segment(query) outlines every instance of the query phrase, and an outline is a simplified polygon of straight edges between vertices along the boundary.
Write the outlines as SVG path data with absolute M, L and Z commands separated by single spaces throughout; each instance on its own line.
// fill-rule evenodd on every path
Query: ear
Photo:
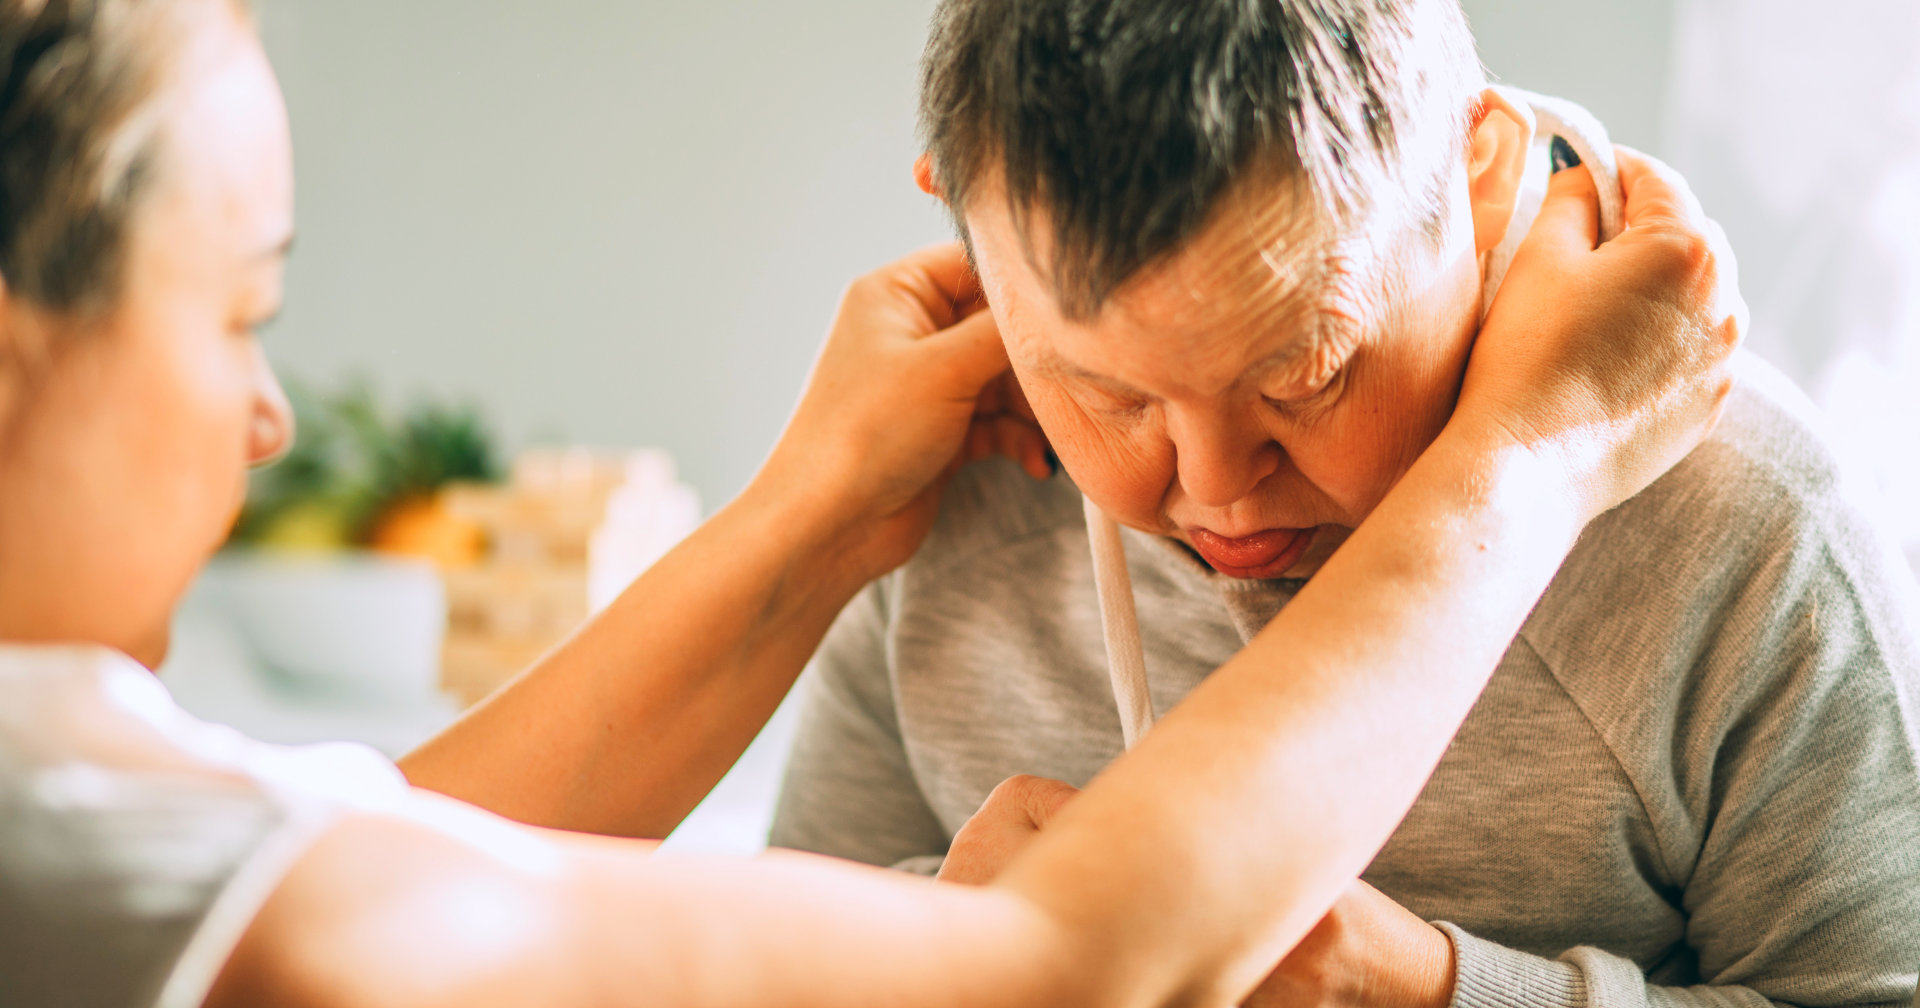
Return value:
M 1473 218 L 1476 252 L 1483 254 L 1501 244 L 1513 217 L 1533 137 L 1532 118 L 1517 108 L 1495 88 L 1488 88 L 1479 95 L 1470 128 L 1468 183 Z
M 922 192 L 943 200 L 944 196 L 937 186 L 932 162 L 929 154 L 923 153 L 916 160 L 913 167 L 914 180 Z

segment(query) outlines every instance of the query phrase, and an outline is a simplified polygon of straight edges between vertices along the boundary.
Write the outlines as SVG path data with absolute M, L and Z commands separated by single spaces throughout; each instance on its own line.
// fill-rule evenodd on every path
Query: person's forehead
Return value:
M 1198 232 L 1159 254 L 1121 282 L 1099 307 L 1103 309 L 1164 294 L 1168 288 L 1186 287 L 1195 306 L 1206 304 L 1209 294 L 1251 298 L 1257 294 L 1276 300 L 1310 299 L 1338 263 L 1352 256 L 1340 228 L 1327 219 L 1300 185 L 1251 177 L 1222 194 Z M 1046 208 L 1039 204 L 1012 208 L 1000 180 L 990 171 L 974 184 L 964 210 L 965 229 L 978 263 L 997 278 L 1058 301 L 1050 275 L 1055 232 Z
M 1037 212 L 1020 228 L 1004 205 L 967 213 L 979 265 L 992 293 L 1006 301 L 1008 337 L 1023 344 L 1033 365 L 1061 377 L 1100 379 L 1127 371 L 1130 356 L 1166 358 L 1170 354 L 1199 364 L 1196 382 L 1221 385 L 1248 371 L 1286 366 L 1291 360 L 1311 356 L 1349 298 L 1334 295 L 1370 265 L 1369 244 L 1326 223 L 1303 201 L 1280 189 L 1244 186 L 1228 194 L 1200 233 L 1127 280 L 1092 319 L 1075 322 L 1062 317 L 1040 264 L 1048 262 L 1047 225 Z
M 206 225 L 218 227 L 244 254 L 270 253 L 286 243 L 293 226 L 291 145 L 279 89 L 257 40 L 245 25 L 211 19 L 197 31 L 190 48 L 196 60 L 173 85 L 163 109 L 160 185 L 175 207 Z

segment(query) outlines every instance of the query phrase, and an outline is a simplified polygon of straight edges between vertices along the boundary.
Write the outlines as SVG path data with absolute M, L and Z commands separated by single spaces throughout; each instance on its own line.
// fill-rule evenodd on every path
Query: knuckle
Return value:
M 1673 240 L 1672 253 L 1675 257 L 1677 269 L 1688 275 L 1710 275 L 1715 271 L 1718 259 L 1712 240 L 1702 231 L 1690 227 L 1677 230 Z
M 884 292 L 889 287 L 889 279 L 883 271 L 875 271 L 858 276 L 848 284 L 843 296 L 843 301 L 852 302 L 868 300 Z
M 1043 779 L 1032 775 L 1020 774 L 1005 778 L 994 790 L 989 799 L 1009 800 L 1018 798 L 1033 790 Z
M 1723 357 L 1731 353 L 1742 343 L 1745 332 L 1745 325 L 1742 318 L 1736 314 L 1725 319 L 1714 329 L 1715 343 Z
M 1711 239 L 1699 229 L 1677 222 L 1658 228 L 1643 237 L 1649 248 L 1648 266 L 1653 270 L 1652 275 L 1684 293 L 1686 297 L 1714 299 L 1713 292 L 1720 283 L 1722 260 Z

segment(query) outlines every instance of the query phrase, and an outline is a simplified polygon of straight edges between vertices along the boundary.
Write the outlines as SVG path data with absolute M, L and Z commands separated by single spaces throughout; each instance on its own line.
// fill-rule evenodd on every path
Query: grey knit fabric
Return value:
M 1455 1002 L 1463 1008 L 1665 1004 L 1907 1004 L 1920 966 L 1919 592 L 1898 550 L 1873 526 L 1825 446 L 1809 406 L 1778 374 L 1748 358 L 1719 432 L 1664 479 L 1592 525 L 1527 623 L 1411 813 L 1365 875 L 1370 883 L 1451 935 L 1459 957 Z M 1029 772 L 1084 785 L 1121 751 L 1078 495 L 1065 479 L 1036 483 L 1007 465 L 978 465 L 954 484 L 932 537 L 913 562 L 863 593 L 835 624 L 810 679 L 802 726 L 771 837 L 775 844 L 923 871 L 934 869 L 954 834 L 1003 778 Z M 1240 582 L 1213 574 L 1177 544 L 1128 531 L 1128 547 L 1155 707 L 1163 713 L 1263 627 L 1299 587 L 1295 582 Z

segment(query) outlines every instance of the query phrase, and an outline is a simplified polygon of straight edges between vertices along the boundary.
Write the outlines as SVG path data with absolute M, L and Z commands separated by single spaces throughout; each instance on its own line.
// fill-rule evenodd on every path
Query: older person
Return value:
M 357 747 L 272 748 L 186 716 L 154 679 L 174 604 L 235 517 L 249 465 L 273 457 L 290 437 L 287 409 L 253 331 L 278 309 L 293 219 L 291 156 L 283 103 L 242 3 L 231 0 L 0 0 L 0 999 L 11 1005 L 390 1005 L 1223 1004 L 1243 993 L 1322 915 L 1415 795 L 1504 645 L 1585 522 L 1656 477 L 1704 435 L 1727 392 L 1723 361 L 1737 335 L 1683 192 L 1649 178 L 1632 193 L 1636 238 L 1594 253 L 1582 194 L 1565 191 L 1516 277 L 1515 306 L 1536 303 L 1565 270 L 1597 283 L 1620 311 L 1660 309 L 1661 324 L 1600 327 L 1547 315 L 1488 334 L 1475 395 L 1297 606 L 1301 639 L 1248 651 L 1129 763 L 1076 801 L 993 888 L 932 887 L 869 869 L 790 855 L 752 861 L 651 857 L 649 844 L 533 830 L 408 786 L 393 765 Z M 916 547 L 971 429 L 1017 453 L 1034 447 L 977 412 L 983 389 L 1007 367 L 989 314 L 968 312 L 958 247 L 916 255 L 853 285 L 799 412 L 753 486 L 646 576 L 578 639 L 408 766 L 418 778 L 453 790 L 490 787 L 504 812 L 641 833 L 668 830 L 753 733 L 845 600 Z M 982 849 L 1024 845 L 1061 791 L 1016 779 L 979 822 Z M 595 757 L 658 788 L 618 818 L 566 779 Z M 1380 697 L 1407 692 L 1422 706 L 1382 711 Z M 1279 793 L 1287 807 L 1250 807 L 1246 796 Z M 1656 362 L 1621 375 L 1621 353 Z
M 1169 711 L 1273 621 L 1290 617 L 1328 561 L 1454 416 L 1481 326 L 1482 265 L 1513 219 L 1530 138 L 1523 113 L 1487 87 L 1455 0 L 1098 0 L 942 0 L 925 60 L 921 184 L 946 199 L 974 257 L 1020 383 L 1067 476 L 1039 485 L 987 466 L 960 478 L 921 554 L 853 604 L 826 639 L 772 836 L 775 844 L 964 879 L 992 878 L 996 864 L 948 847 L 996 783 L 1013 772 L 1086 782 L 1121 751 L 1080 495 L 1124 524 L 1154 707 Z M 1899 555 L 1856 505 L 1801 397 L 1771 370 L 1747 360 L 1724 424 L 1676 470 L 1590 527 L 1529 619 L 1421 798 L 1355 889 L 1272 981 L 1275 1001 L 1425 1005 L 1864 1004 L 1910 1000 L 1920 959 L 1919 604 Z M 1571 275 L 1559 291 L 1562 307 L 1605 325 L 1617 320 Z M 1625 154 L 1628 182 L 1658 166 Z

